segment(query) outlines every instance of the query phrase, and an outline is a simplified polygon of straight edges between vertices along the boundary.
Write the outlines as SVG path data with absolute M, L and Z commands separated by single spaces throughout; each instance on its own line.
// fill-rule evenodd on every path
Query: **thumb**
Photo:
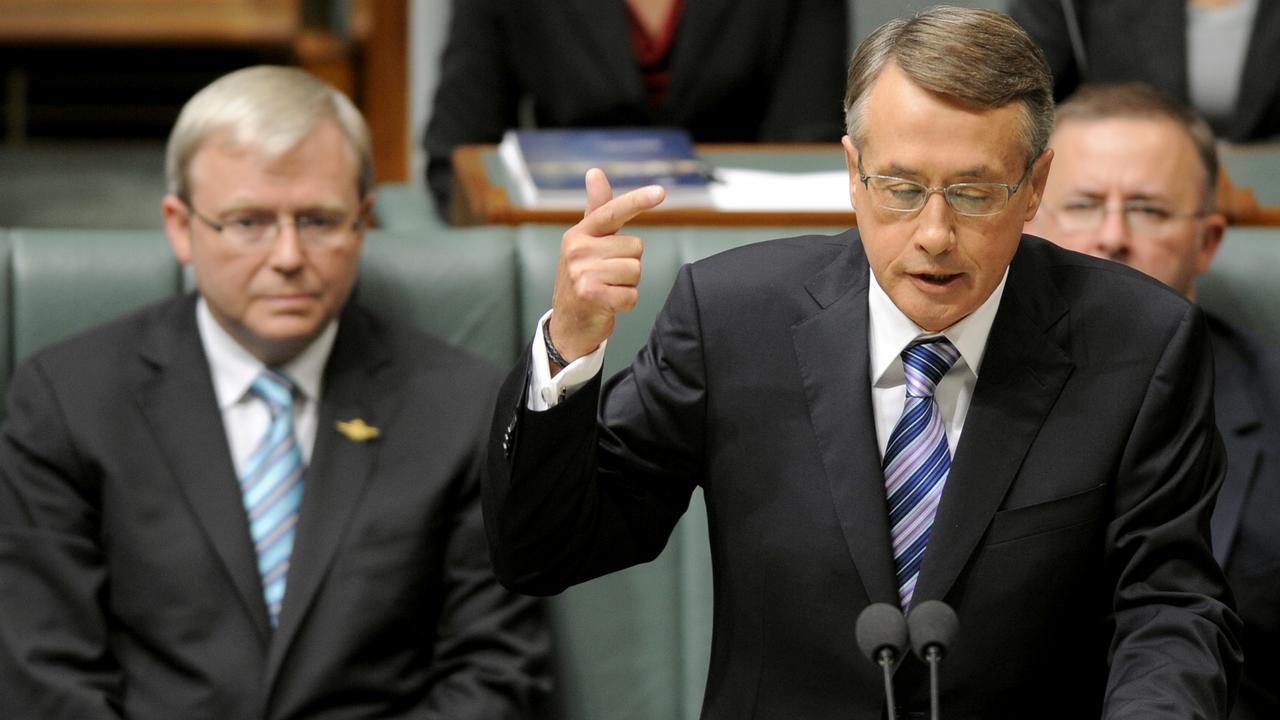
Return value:
M 610 201 L 612 197 L 612 189 L 605 173 L 600 168 L 590 168 L 585 175 L 585 181 L 587 200 L 584 217 Z

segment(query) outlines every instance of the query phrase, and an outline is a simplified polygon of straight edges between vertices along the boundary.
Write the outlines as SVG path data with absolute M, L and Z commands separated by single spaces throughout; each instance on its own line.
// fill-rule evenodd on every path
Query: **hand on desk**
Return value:
M 563 234 L 552 304 L 553 312 L 549 326 L 551 341 L 562 356 L 570 362 L 595 350 L 613 331 L 615 314 L 633 309 L 638 297 L 637 286 L 641 276 L 642 241 L 635 236 L 617 234 L 626 222 L 663 202 L 666 193 L 661 186 L 648 186 L 631 191 L 615 199 L 607 178 L 601 170 L 593 168 L 586 173 L 587 204 L 583 220 Z

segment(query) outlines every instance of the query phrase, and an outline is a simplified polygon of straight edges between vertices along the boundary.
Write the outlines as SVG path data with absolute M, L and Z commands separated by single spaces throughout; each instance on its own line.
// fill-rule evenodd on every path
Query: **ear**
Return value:
M 857 165 L 859 155 L 859 151 L 854 145 L 849 135 L 844 135 L 841 141 L 844 151 L 849 178 L 849 194 L 851 206 L 856 211 L 856 202 L 855 195 L 857 187 L 860 183 Z
M 161 206 L 164 227 L 172 250 L 178 261 L 185 266 L 191 262 L 191 218 L 188 205 L 172 193 L 164 196 Z
M 1222 242 L 1227 225 L 1226 217 L 1222 213 L 1214 212 L 1204 217 L 1201 221 L 1200 246 L 1198 250 L 1196 261 L 1196 276 L 1200 275 L 1207 270 Z
M 375 197 L 374 193 L 370 191 L 361 202 L 358 211 L 359 224 L 354 234 L 356 242 L 356 252 L 358 253 L 363 244 L 364 234 L 366 230 L 372 226 L 374 220 L 373 215 L 373 208 Z
M 1042 201 L 1053 157 L 1053 152 L 1052 148 L 1046 148 L 1033 164 L 1029 180 L 1031 193 L 1024 217 L 1024 222 L 1029 222 L 1034 218 Z
M 375 200 L 375 193 L 371 190 L 363 199 L 360 204 L 358 211 L 358 216 L 361 228 L 365 229 L 369 227 L 373 224 L 373 208 Z

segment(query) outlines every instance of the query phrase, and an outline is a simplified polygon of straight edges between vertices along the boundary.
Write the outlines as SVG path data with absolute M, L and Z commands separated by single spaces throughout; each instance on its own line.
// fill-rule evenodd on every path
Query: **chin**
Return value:
M 268 322 L 260 323 L 249 328 L 252 334 L 264 342 L 286 344 L 296 342 L 304 342 L 319 334 L 325 324 L 325 319 L 307 318 L 275 318 Z

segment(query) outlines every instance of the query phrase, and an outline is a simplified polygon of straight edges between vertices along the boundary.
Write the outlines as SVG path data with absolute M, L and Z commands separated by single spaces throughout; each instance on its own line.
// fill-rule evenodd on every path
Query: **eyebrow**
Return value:
M 1146 202 L 1154 202 L 1167 203 L 1172 202 L 1172 198 L 1165 195 L 1144 193 L 1135 193 L 1137 194 L 1125 195 L 1121 201 L 1126 203 L 1135 201 Z M 1103 199 L 1107 196 L 1108 192 L 1102 191 L 1075 189 L 1070 192 L 1067 196 L 1080 196 L 1087 197 L 1091 199 Z
M 251 202 L 234 202 L 221 210 L 218 214 L 226 214 L 240 212 L 275 214 L 286 212 L 296 215 L 301 214 L 319 212 L 350 212 L 342 202 L 332 203 L 325 201 L 319 201 L 291 208 L 283 208 L 261 205 Z
M 985 164 L 961 169 L 956 172 L 950 173 L 949 178 L 975 178 L 985 182 L 997 174 Z M 894 163 L 889 165 L 883 173 L 872 173 L 905 178 L 918 177 L 922 174 L 918 170 Z

